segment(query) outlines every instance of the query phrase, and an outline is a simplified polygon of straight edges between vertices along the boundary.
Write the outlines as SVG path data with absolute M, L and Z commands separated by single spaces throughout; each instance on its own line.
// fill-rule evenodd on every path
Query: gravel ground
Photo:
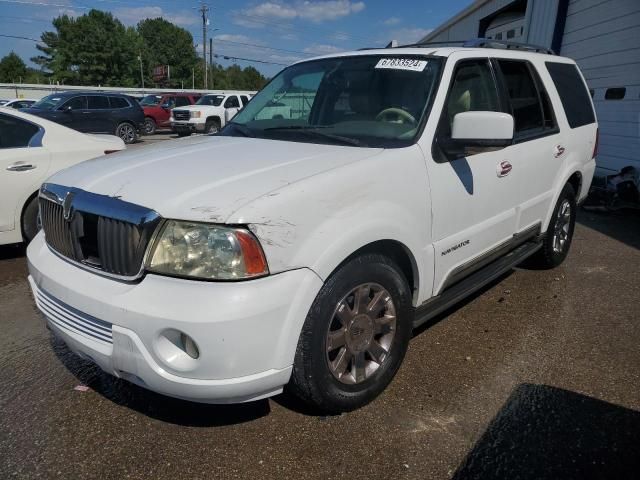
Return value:
M 27 268 L 22 247 L 0 247 L 0 468 L 0 479 L 126 479 L 329 478 L 375 479 L 482 478 L 631 478 L 640 471 L 640 215 L 631 213 L 595 214 L 581 212 L 570 257 L 561 267 L 551 271 L 518 270 L 506 275 L 469 300 L 417 331 L 401 371 L 386 392 L 370 405 L 358 411 L 334 417 L 318 416 L 285 395 L 259 402 L 233 406 L 200 405 L 163 397 L 114 379 L 71 354 L 63 344 L 51 338 L 35 308 L 26 280 Z M 159 134 L 151 141 L 165 141 Z

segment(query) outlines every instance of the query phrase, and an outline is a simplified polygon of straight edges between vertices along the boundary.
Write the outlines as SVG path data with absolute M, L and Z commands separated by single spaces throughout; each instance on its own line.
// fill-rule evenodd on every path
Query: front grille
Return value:
M 95 318 L 72 307 L 57 299 L 48 293 L 37 287 L 35 294 L 36 303 L 39 308 L 51 323 L 64 330 L 69 330 L 73 332 L 106 344 L 112 344 L 112 324 L 102 320 Z
M 98 270 L 109 275 L 134 280 L 141 272 L 147 245 L 161 218 L 154 211 L 115 198 L 51 184 L 44 184 L 41 190 L 40 199 L 40 216 L 47 243 L 58 254 L 92 269 Z
M 190 112 L 186 110 L 175 110 L 173 111 L 174 119 L 177 121 L 188 121 L 190 118 Z

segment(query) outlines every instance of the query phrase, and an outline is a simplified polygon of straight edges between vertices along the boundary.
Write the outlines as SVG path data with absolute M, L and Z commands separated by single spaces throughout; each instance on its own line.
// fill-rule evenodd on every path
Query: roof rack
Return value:
M 465 48 L 482 48 L 523 50 L 528 51 L 556 55 L 552 49 L 536 45 L 516 42 L 505 40 L 500 40 L 481 38 L 476 38 L 467 40 L 444 41 L 421 43 L 399 46 L 390 48 L 405 48 L 409 47 L 420 48 L 428 48 L 434 46 L 461 46 Z

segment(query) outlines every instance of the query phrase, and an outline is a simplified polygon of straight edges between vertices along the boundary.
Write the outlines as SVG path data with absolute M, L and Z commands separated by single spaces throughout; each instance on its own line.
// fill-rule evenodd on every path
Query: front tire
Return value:
M 137 139 L 137 133 L 134 126 L 127 122 L 121 122 L 117 127 L 115 132 L 116 136 L 120 137 L 123 141 L 127 145 L 135 143 Z
M 412 332 L 412 314 L 411 293 L 405 277 L 397 265 L 389 258 L 376 254 L 365 254 L 355 258 L 342 266 L 329 278 L 318 294 L 308 314 L 299 339 L 289 388 L 292 393 L 321 412 L 336 413 L 353 410 L 365 405 L 377 397 L 393 379 L 405 355 Z
M 530 265 L 536 268 L 545 269 L 549 269 L 557 267 L 565 260 L 570 248 L 574 231 L 577 212 L 577 207 L 574 188 L 569 184 L 566 184 L 563 189 L 559 197 L 553 212 L 546 232 L 543 237 L 542 246 L 531 259 Z
M 207 120 L 206 124 L 205 125 L 205 131 L 204 129 L 205 134 L 210 135 L 216 134 L 221 128 L 220 121 L 216 119 L 212 120 Z

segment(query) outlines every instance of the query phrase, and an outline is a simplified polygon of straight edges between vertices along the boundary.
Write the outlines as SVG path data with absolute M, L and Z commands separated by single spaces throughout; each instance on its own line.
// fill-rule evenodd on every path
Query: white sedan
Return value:
M 0 245 L 31 240 L 37 232 L 38 198 L 38 190 L 43 181 L 56 172 L 70 166 L 95 157 L 125 149 L 125 145 L 120 138 L 109 135 L 87 135 L 41 118 L 9 108 L 0 107 Z

